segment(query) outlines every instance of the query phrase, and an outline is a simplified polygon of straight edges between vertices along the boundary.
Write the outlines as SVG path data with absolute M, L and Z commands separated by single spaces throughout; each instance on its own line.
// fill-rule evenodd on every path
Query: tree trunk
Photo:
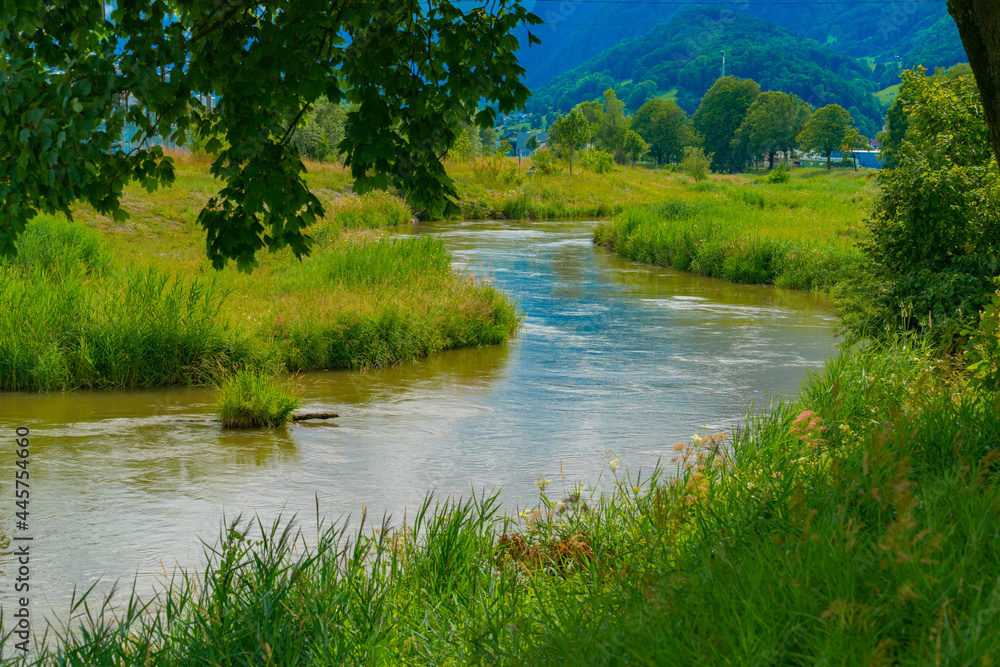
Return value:
M 773 152 L 769 152 L 768 154 L 769 164 L 768 169 L 769 171 L 773 169 L 774 163 L 774 159 L 775 153 Z
M 829 171 L 832 167 L 831 166 L 831 160 L 832 150 L 828 150 L 826 155 L 827 159 L 827 168 Z
M 966 52 L 981 95 L 985 113 L 985 119 L 990 131 L 990 136 L 998 165 L 1000 165 L 1000 4 L 995 0 L 948 0 L 947 5 L 949 12 L 956 22 L 962 42 Z

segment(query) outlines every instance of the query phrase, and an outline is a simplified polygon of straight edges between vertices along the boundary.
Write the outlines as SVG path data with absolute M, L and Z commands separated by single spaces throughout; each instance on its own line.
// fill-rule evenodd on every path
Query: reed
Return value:
M 593 240 L 630 259 L 743 283 L 770 284 L 785 288 L 826 290 L 852 275 L 861 260 L 854 244 L 864 200 L 871 196 L 862 180 L 838 175 L 824 179 L 799 175 L 790 183 L 709 182 L 708 196 L 697 193 L 690 199 L 674 198 L 658 204 L 628 207 L 621 215 L 596 227 Z
M 227 294 L 211 281 L 173 277 L 155 269 L 129 269 L 118 264 L 94 231 L 43 216 L 31 224 L 21 243 L 17 259 L 0 267 L 0 388 L 7 390 L 59 390 L 73 387 L 116 388 L 200 382 L 206 380 L 206 370 L 215 366 L 254 361 L 258 351 L 251 341 L 219 318 Z
M 299 407 L 301 401 L 285 387 L 281 386 L 271 374 L 258 369 L 240 369 L 217 384 L 216 415 L 223 428 L 258 428 L 283 426 L 289 419 L 293 411 Z
M 263 255 L 253 275 L 238 274 L 232 267 L 219 273 L 208 268 L 200 232 L 193 223 L 198 207 L 188 205 L 199 197 L 203 183 L 200 176 L 179 184 L 179 197 L 145 193 L 131 205 L 132 220 L 123 226 L 84 209 L 77 215 L 86 225 L 48 216 L 37 217 L 20 240 L 17 258 L 0 264 L 0 389 L 42 391 L 83 387 L 102 388 L 213 383 L 217 375 L 237 368 L 282 365 L 288 370 L 377 367 L 404 362 L 448 348 L 501 343 L 516 331 L 521 320 L 515 304 L 482 280 L 455 273 L 442 241 L 430 238 L 389 239 L 370 227 L 410 220 L 409 209 L 397 199 L 384 194 L 345 198 L 352 202 L 316 226 L 313 254 L 300 262 L 287 252 Z M 356 217 L 345 223 L 339 216 L 346 210 Z M 346 230 L 344 224 L 365 229 Z

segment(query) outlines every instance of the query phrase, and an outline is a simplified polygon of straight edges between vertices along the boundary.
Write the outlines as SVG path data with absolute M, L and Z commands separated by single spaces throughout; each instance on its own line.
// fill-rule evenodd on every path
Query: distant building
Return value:
M 525 157 L 530 157 L 531 153 L 527 148 L 527 141 L 531 136 L 535 136 L 539 144 L 538 149 L 544 148 L 549 138 L 547 131 L 539 132 L 520 132 L 516 133 L 516 147 L 520 147 L 520 156 Z M 519 154 L 515 151 L 515 155 Z
M 858 166 L 873 169 L 881 169 L 881 164 L 878 158 L 879 151 L 871 150 L 866 151 L 858 151 L 854 153 Z M 826 167 L 827 163 L 825 155 L 809 154 L 798 157 L 798 164 L 802 167 Z M 830 161 L 832 165 L 840 165 L 844 164 L 844 155 L 838 151 L 832 151 Z M 853 165 L 852 155 L 846 155 L 847 161 Z

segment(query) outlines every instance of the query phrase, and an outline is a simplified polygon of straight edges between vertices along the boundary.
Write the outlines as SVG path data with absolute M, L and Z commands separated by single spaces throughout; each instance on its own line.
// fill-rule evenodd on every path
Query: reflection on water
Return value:
M 806 369 L 822 363 L 833 351 L 832 316 L 823 298 L 797 292 L 730 284 L 628 262 L 591 245 L 589 223 L 436 223 L 416 231 L 441 235 L 455 254 L 456 265 L 487 274 L 518 298 L 526 320 L 517 338 L 504 346 L 449 352 L 385 371 L 315 373 L 301 377 L 305 410 L 339 412 L 335 425 L 299 424 L 263 432 L 224 432 L 213 424 L 175 421 L 211 417 L 212 397 L 207 390 L 187 388 L 121 392 L 76 392 L 65 394 L 0 394 L 0 441 L 12 445 L 16 425 L 32 428 L 32 511 L 34 602 L 65 610 L 74 586 L 84 589 L 99 578 L 129 582 L 138 571 L 141 591 L 175 563 L 200 565 L 201 539 L 213 541 L 224 516 L 259 513 L 265 521 L 297 513 L 311 525 L 317 499 L 329 519 L 360 511 L 363 503 L 380 515 L 384 508 L 397 516 L 420 503 L 429 490 L 441 496 L 502 487 L 508 508 L 537 500 L 536 477 L 555 478 L 555 487 L 599 480 L 607 450 L 614 450 L 633 471 L 670 456 L 672 444 L 702 430 L 731 428 L 752 401 L 759 405 L 778 392 L 793 390 Z M 12 498 L 12 446 L 2 446 L 0 498 Z M 13 530 L 13 503 L 0 503 L 3 534 Z M 0 558 L 0 587 L 9 586 L 10 557 Z

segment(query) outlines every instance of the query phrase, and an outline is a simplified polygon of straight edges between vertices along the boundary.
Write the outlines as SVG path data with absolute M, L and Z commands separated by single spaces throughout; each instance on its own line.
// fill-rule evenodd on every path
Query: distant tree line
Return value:
M 624 114 L 625 105 L 611 88 L 605 91 L 603 102 L 589 101 L 578 104 L 567 115 L 555 120 L 550 133 L 550 143 L 558 154 L 569 161 L 572 173 L 572 159 L 586 147 L 610 155 L 617 164 L 632 163 L 648 155 L 658 164 L 679 163 L 691 154 L 690 148 L 701 149 L 715 172 L 733 172 L 743 170 L 752 162 L 765 159 L 771 169 L 778 152 L 788 157 L 794 149 L 821 152 L 830 168 L 833 150 L 851 154 L 868 146 L 868 139 L 860 133 L 850 112 L 835 103 L 816 110 L 795 95 L 777 91 L 765 91 L 753 80 L 727 76 L 717 80 L 708 91 L 691 117 L 673 100 L 657 98 L 647 101 L 630 117 Z

